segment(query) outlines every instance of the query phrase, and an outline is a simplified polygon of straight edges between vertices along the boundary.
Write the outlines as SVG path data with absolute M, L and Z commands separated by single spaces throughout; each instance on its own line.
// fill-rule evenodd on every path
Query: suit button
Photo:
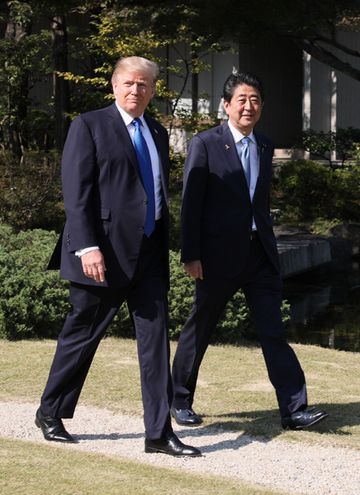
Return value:
M 142 231 L 144 231 L 144 227 L 142 226 L 138 226 L 138 231 L 144 232 Z
M 146 199 L 144 199 L 143 202 L 144 205 L 147 205 L 148 204 L 148 200 Z

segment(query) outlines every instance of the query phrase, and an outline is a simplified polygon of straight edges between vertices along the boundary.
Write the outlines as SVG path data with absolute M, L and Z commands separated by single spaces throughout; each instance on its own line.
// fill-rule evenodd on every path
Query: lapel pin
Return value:
M 225 148 L 226 150 L 230 149 L 230 145 L 226 144 L 225 143 Z
M 265 143 L 261 143 L 259 147 L 260 154 L 261 153 L 263 153 L 264 152 L 266 148 L 266 144 Z

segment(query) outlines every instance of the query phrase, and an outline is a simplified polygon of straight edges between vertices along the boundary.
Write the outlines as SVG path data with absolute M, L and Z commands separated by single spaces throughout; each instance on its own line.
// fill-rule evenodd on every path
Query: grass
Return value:
M 155 467 L 97 454 L 65 450 L 54 445 L 39 445 L 29 442 L 6 440 L 0 439 L 0 486 L 2 495 L 140 495 L 174 494 L 179 493 L 185 495 L 274 495 L 275 493 L 217 477 L 194 475 L 187 473 L 185 477 L 182 471 Z
M 315 404 L 329 411 L 330 417 L 311 431 L 285 432 L 280 427 L 278 410 L 274 392 L 269 382 L 260 349 L 255 347 L 210 346 L 200 372 L 195 408 L 204 418 L 205 425 L 231 429 L 251 435 L 302 443 L 307 443 L 332 447 L 345 447 L 360 450 L 360 354 L 320 348 L 316 346 L 293 345 L 306 374 L 310 404 Z M 201 494 L 228 493 L 245 495 L 273 493 L 215 478 L 186 475 L 186 485 L 182 474 L 174 471 L 147 466 L 94 454 L 85 454 L 77 452 L 65 453 L 60 449 L 18 441 L 2 440 L 0 468 L 6 474 L 0 478 L 5 480 L 3 495 L 17 494 L 38 495 L 47 493 L 46 486 L 54 484 L 50 495 L 79 495 L 91 493 L 110 495 L 117 493 L 135 494 L 169 493 L 169 485 L 172 492 Z M 81 404 L 107 408 L 113 412 L 142 416 L 138 366 L 135 341 L 109 338 L 101 343 L 80 399 Z M 0 374 L 0 401 L 38 402 L 47 378 L 56 343 L 52 341 L 27 341 L 11 342 L 0 340 L 0 359 L 2 363 Z M 21 488 L 21 477 L 30 480 L 26 488 Z M 74 485 L 60 475 L 69 472 Z M 177 344 L 172 343 L 172 356 Z

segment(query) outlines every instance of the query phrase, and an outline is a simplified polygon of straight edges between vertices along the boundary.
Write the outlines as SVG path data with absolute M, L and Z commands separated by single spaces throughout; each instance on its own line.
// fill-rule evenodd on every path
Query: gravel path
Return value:
M 290 443 L 275 439 L 268 440 L 208 427 L 196 428 L 176 427 L 177 432 L 182 441 L 201 448 L 203 454 L 202 458 L 175 458 L 159 454 L 144 454 L 143 424 L 141 418 L 116 415 L 106 410 L 78 406 L 74 420 L 63 421 L 70 431 L 81 443 L 73 445 L 56 445 L 62 448 L 96 452 L 107 455 L 130 459 L 149 464 L 185 470 L 196 473 L 225 476 L 230 478 L 261 485 L 269 489 L 283 490 L 289 494 L 318 495 L 360 495 L 360 451 L 340 448 L 329 448 Z M 33 441 L 49 445 L 43 438 L 40 430 L 34 426 L 34 417 L 37 406 L 33 404 L 0 402 L 0 436 Z

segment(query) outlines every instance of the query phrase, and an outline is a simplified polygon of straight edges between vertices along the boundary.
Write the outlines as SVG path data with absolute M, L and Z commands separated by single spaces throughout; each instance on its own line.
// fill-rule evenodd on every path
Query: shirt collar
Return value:
M 115 100 L 115 104 L 126 126 L 128 126 L 133 122 L 134 118 L 134 117 L 129 114 L 123 109 L 119 106 L 117 102 Z M 138 117 L 141 121 L 143 125 L 145 125 L 144 116 L 142 115 Z
M 231 120 L 227 120 L 228 124 L 231 133 L 232 133 L 235 143 L 236 144 L 242 140 L 245 136 L 239 130 L 234 127 L 230 121 Z M 254 144 L 256 141 L 253 130 L 252 130 L 250 134 L 248 136 Z

